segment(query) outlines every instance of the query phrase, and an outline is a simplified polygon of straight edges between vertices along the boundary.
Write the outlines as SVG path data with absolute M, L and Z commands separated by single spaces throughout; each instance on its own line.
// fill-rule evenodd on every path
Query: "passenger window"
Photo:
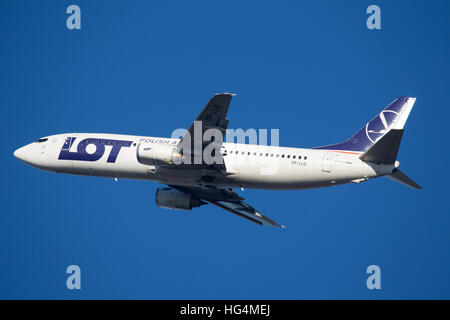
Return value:
M 286 155 L 282 154 L 282 158 L 286 157 L 284 156 Z
M 256 156 L 256 152 L 255 151 L 253 155 Z
M 275 155 L 273 154 L 269 155 L 272 157 Z
M 307 158 L 308 157 L 304 156 L 304 160 L 307 160 Z
M 296 159 L 296 157 L 297 156 L 293 155 L 293 159 Z
M 290 158 L 290 155 L 287 155 L 287 158 Z
M 266 153 L 265 155 L 267 158 L 268 154 L 268 153 Z

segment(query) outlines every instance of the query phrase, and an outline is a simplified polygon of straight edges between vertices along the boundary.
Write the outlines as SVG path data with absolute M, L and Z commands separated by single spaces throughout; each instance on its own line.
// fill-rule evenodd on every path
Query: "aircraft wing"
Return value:
M 263 215 L 254 208 L 243 201 L 244 199 L 231 189 L 227 188 L 218 188 L 213 186 L 197 187 L 179 186 L 169 185 L 173 188 L 183 192 L 188 193 L 204 201 L 219 207 L 230 212 L 255 223 L 261 225 L 266 225 L 284 228 L 286 227 L 279 224 L 267 217 Z
M 193 123 L 191 125 L 181 140 L 178 145 L 178 150 L 182 152 L 187 157 L 191 156 L 192 160 L 191 163 L 195 163 L 193 160 L 195 153 L 202 154 L 205 147 L 211 143 L 211 141 L 203 141 L 203 135 L 207 129 L 217 129 L 222 133 L 222 137 L 221 141 L 216 140 L 217 146 L 217 150 L 221 148 L 225 135 L 229 120 L 226 117 L 231 100 L 234 94 L 226 93 L 219 93 L 221 94 L 216 94 L 212 97 Z M 222 162 L 222 166 L 216 166 L 223 170 L 223 160 Z M 193 149 L 197 147 L 198 150 Z

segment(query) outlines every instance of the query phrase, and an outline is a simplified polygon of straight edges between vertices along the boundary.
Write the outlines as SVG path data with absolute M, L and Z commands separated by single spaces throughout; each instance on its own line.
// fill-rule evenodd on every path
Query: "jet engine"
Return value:
M 158 188 L 155 196 L 156 204 L 160 207 L 171 209 L 190 210 L 194 207 L 198 207 L 206 203 L 200 199 L 195 197 L 190 194 L 182 192 L 169 188 Z
M 145 144 L 140 143 L 137 148 L 137 160 L 141 163 L 147 165 L 154 165 L 175 164 L 176 160 L 180 158 L 180 154 L 177 152 L 176 148 L 172 145 L 165 145 Z

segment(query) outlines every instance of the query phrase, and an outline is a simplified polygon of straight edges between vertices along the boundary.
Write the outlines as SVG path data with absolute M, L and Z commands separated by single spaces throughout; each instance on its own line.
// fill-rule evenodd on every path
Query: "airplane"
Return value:
M 152 180 L 167 185 L 156 190 L 155 198 L 157 206 L 170 209 L 188 210 L 207 204 L 211 204 L 258 224 L 280 227 L 284 226 L 265 216 L 246 202 L 233 188 L 246 188 L 280 190 L 304 189 L 333 186 L 349 183 L 358 183 L 377 177 L 385 176 L 412 188 L 421 189 L 419 185 L 399 170 L 399 163 L 396 159 L 407 119 L 417 99 L 413 97 L 398 97 L 349 139 L 340 143 L 307 149 L 242 143 L 229 143 L 220 138 L 205 139 L 204 135 L 210 130 L 224 134 L 227 130 L 229 121 L 226 117 L 233 94 L 220 92 L 212 97 L 182 138 L 166 138 L 112 134 L 78 133 L 59 134 L 43 137 L 14 151 L 16 158 L 34 167 L 52 172 L 104 177 Z M 201 156 L 208 147 L 214 157 L 213 162 Z

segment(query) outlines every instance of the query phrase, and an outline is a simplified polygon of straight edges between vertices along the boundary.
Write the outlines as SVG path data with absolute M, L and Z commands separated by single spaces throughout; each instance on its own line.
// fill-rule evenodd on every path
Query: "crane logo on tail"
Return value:
M 377 141 L 389 130 L 396 121 L 399 115 L 399 113 L 395 111 L 391 110 L 383 110 L 379 115 L 367 124 L 365 129 L 367 138 L 373 143 Z

